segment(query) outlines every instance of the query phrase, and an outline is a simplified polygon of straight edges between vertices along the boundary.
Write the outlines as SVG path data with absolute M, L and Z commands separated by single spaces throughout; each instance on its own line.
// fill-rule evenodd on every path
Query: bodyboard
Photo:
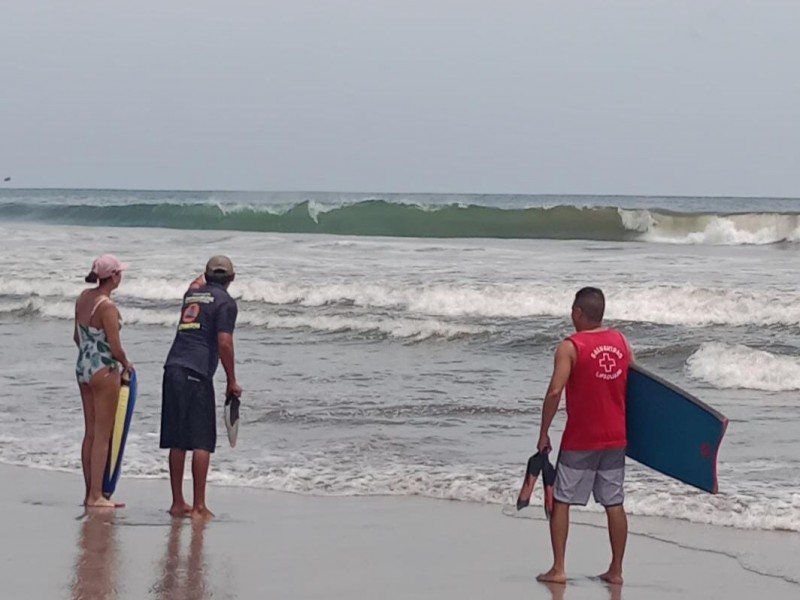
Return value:
M 670 477 L 715 495 L 718 491 L 717 463 L 720 446 L 728 424 L 727 418 L 694 396 L 637 365 L 631 365 L 628 376 L 626 416 L 627 422 L 627 456 Z
M 129 376 L 123 375 L 122 383 L 120 389 L 119 400 L 110 442 L 108 458 L 103 480 L 103 494 L 107 499 L 113 494 L 121 474 L 122 459 L 135 405 L 137 393 L 137 381 L 136 372 L 132 371 Z

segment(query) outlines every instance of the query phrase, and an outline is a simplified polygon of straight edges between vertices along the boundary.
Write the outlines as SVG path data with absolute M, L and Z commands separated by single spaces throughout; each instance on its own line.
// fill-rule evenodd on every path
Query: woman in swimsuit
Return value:
M 84 502 L 87 507 L 120 507 L 125 505 L 112 502 L 102 495 L 102 483 L 107 460 L 109 444 L 118 402 L 122 372 L 132 370 L 132 365 L 127 358 L 120 341 L 121 315 L 109 296 L 121 284 L 123 270 L 128 266 L 109 254 L 98 257 L 94 262 L 91 271 L 85 279 L 87 283 L 97 283 L 97 287 L 83 291 L 76 302 L 74 340 L 79 350 L 76 372 L 84 409 L 85 429 L 81 456 L 86 489 Z

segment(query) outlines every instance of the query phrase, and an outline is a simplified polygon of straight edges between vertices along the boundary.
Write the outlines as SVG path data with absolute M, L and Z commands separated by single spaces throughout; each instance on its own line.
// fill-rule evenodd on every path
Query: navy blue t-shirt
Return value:
M 213 378 L 219 362 L 218 333 L 233 333 L 238 311 L 236 303 L 221 284 L 208 283 L 195 289 L 191 289 L 185 294 L 181 314 L 181 318 L 173 344 L 164 367 L 177 366 L 187 368 L 204 377 Z

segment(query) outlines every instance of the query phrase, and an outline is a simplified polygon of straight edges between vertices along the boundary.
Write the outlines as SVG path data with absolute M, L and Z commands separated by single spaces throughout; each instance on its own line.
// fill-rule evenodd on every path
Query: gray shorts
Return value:
M 620 505 L 624 503 L 625 448 L 591 451 L 561 451 L 558 458 L 555 488 L 555 501 L 572 505 L 586 505 L 592 492 L 596 502 L 606 507 Z

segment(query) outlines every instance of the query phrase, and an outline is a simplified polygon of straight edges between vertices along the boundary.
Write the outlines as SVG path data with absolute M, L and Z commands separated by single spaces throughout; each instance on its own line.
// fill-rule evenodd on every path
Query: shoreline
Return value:
M 497 509 L 507 518 L 529 519 L 536 521 L 544 521 L 542 510 L 538 503 L 540 490 L 535 492 L 528 509 L 520 513 L 512 506 L 518 490 L 516 481 L 509 489 L 509 503 L 504 503 L 488 500 L 450 498 L 416 493 L 390 493 L 386 492 L 364 493 L 323 493 L 286 489 L 277 489 L 260 485 L 251 485 L 216 479 L 215 474 L 225 471 L 225 466 L 212 461 L 208 483 L 209 489 L 252 490 L 256 493 L 278 494 L 291 496 L 323 499 L 354 498 L 390 499 L 407 498 L 429 501 L 491 507 Z M 630 531 L 631 535 L 637 534 L 648 535 L 665 531 L 664 524 L 672 524 L 672 528 L 685 529 L 698 528 L 758 535 L 800 537 L 800 531 L 778 527 L 772 528 L 743 527 L 732 524 L 722 524 L 703 521 L 694 521 L 684 517 L 637 513 L 626 507 L 629 520 L 642 527 L 642 532 Z M 574 506 L 571 513 L 572 523 L 590 527 L 605 527 L 602 508 L 590 499 L 588 507 Z M 25 464 L 0 460 L 0 470 L 7 468 L 30 470 L 78 477 L 81 472 L 69 467 L 55 467 L 38 464 Z M 156 475 L 137 474 L 133 475 L 126 474 L 123 469 L 121 479 L 130 482 L 140 481 L 144 482 L 169 481 L 167 472 Z M 184 477 L 188 493 L 192 474 L 187 470 Z M 800 584 L 800 569 L 798 569 L 798 584 Z
M 536 574 L 549 568 L 550 556 L 547 523 L 540 517 L 510 518 L 499 506 L 413 497 L 324 497 L 215 485 L 209 491 L 210 506 L 219 517 L 205 526 L 167 516 L 168 486 L 165 480 L 122 478 L 116 498 L 129 504 L 118 511 L 97 511 L 87 517 L 79 503 L 83 482 L 76 474 L 0 465 L 5 485 L 0 491 L 3 574 L 8 597 L 31 598 L 47 597 L 100 598 L 113 591 L 116 598 L 253 598 L 257 597 L 396 598 L 476 598 L 502 594 L 527 594 L 552 599 L 643 598 L 735 598 L 758 594 L 774 600 L 797 598 L 800 585 L 783 580 L 792 574 L 759 574 L 745 559 L 690 545 L 703 540 L 734 548 L 733 544 L 764 552 L 777 563 L 800 548 L 800 536 L 784 536 L 787 543 L 775 545 L 775 532 L 726 531 L 712 526 L 696 528 L 668 523 L 648 523 L 649 531 L 639 531 L 642 520 L 633 517 L 623 589 L 609 587 L 592 578 L 608 565 L 607 535 L 602 524 L 585 522 L 586 512 L 575 518 L 570 538 L 568 568 L 571 579 L 567 586 L 545 586 L 534 581 Z M 660 540 L 655 535 L 678 537 Z

